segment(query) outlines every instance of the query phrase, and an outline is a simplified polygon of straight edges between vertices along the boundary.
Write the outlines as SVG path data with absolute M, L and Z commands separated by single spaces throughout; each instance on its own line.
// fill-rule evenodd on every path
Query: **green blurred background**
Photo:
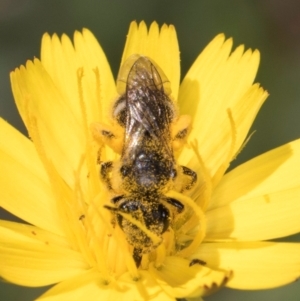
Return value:
M 183 76 L 203 47 L 217 34 L 221 32 L 234 38 L 234 45 L 244 44 L 248 47 L 260 49 L 262 59 L 257 79 L 269 92 L 270 96 L 260 112 L 253 127 L 257 131 L 233 165 L 234 166 L 266 151 L 300 137 L 300 0 L 188 0 L 184 1 L 158 0 L 145 1 L 139 0 L 75 0 L 71 1 L 61 0 L 0 0 L 0 115 L 22 131 L 26 133 L 15 106 L 10 89 L 9 72 L 27 60 L 39 56 L 41 35 L 45 32 L 72 35 L 74 31 L 86 27 L 92 30 L 100 42 L 111 64 L 114 74 L 117 73 L 130 20 L 145 20 L 148 25 L 155 20 L 161 25 L 164 23 L 176 25 L 181 52 L 182 72 Z M 276 301 L 280 300 L 293 301 L 300 300 L 300 283 L 296 282 L 285 287 L 262 291 L 241 291 L 225 289 L 207 298 L 208 301 L 247 300 L 263 301 L 268 300 Z M 0 301 L 35 300 L 46 288 L 24 288 L 0 282 Z M 296 235 L 285 240 L 292 241 L 300 241 L 300 236 Z M 1 218 L 11 218 L 6 212 L 0 212 Z

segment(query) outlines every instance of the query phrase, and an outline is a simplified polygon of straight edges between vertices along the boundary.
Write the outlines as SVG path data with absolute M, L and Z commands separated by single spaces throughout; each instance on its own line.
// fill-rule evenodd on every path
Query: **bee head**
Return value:
M 149 253 L 157 246 L 145 232 L 144 227 L 159 237 L 168 229 L 170 222 L 170 213 L 167 207 L 158 201 L 147 198 L 147 200 L 138 195 L 132 196 L 121 196 L 117 197 L 112 200 L 116 207 L 105 206 L 105 208 L 115 212 L 116 219 L 120 227 L 125 233 L 128 243 L 139 249 L 143 249 L 143 253 Z M 129 214 L 131 218 L 144 226 L 140 227 L 130 219 L 120 213 Z

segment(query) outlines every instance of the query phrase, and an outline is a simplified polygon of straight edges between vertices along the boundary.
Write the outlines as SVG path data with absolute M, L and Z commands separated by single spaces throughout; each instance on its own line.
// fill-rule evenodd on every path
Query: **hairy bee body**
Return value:
M 165 193 L 170 189 L 174 189 L 178 174 L 187 175 L 190 179 L 188 185 L 180 188 L 180 190 L 190 189 L 197 179 L 196 173 L 186 167 L 178 166 L 174 157 L 173 146 L 173 141 L 177 139 L 184 139 L 188 132 L 186 124 L 181 122 L 184 126 L 178 128 L 178 132 L 172 135 L 171 124 L 179 120 L 174 102 L 168 96 L 170 92 L 169 83 L 161 69 L 151 60 L 147 57 L 136 55 L 129 57 L 119 72 L 117 89 L 120 95 L 113 108 L 113 118 L 124 131 L 121 153 L 119 162 L 104 162 L 101 167 L 101 176 L 107 184 L 108 188 L 116 192 L 116 196 L 112 200 L 114 207 L 104 206 L 114 212 L 119 225 L 125 233 L 127 240 L 134 248 L 133 257 L 138 267 L 143 253 L 148 253 L 157 247 L 145 231 L 127 219 L 121 213 L 129 214 L 133 218 L 143 224 L 146 228 L 159 237 L 167 230 L 171 223 L 173 215 L 181 212 L 184 208 L 180 201 L 166 197 Z M 110 129 L 102 129 L 102 134 L 107 144 L 112 145 L 116 136 Z M 118 185 L 114 185 L 114 178 L 119 178 Z

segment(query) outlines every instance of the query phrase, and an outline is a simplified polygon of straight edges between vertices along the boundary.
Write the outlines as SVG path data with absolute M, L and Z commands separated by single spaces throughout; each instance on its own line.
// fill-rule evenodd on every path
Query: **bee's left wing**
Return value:
M 149 135 L 154 143 L 162 148 L 165 153 L 171 158 L 173 157 L 171 142 L 170 125 L 175 113 L 174 105 L 165 92 L 165 86 L 167 86 L 167 80 L 163 73 L 161 74 L 158 69 L 149 58 L 141 56 L 134 63 L 128 73 L 126 91 L 126 99 L 127 117 L 125 135 L 125 145 L 131 147 L 134 143 L 136 148 L 136 139 L 142 135 Z M 162 75 L 164 79 L 163 82 Z

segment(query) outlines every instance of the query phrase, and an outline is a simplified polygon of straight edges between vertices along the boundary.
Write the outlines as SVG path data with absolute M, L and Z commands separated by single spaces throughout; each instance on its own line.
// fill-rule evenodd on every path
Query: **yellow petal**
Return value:
M 63 231 L 48 178 L 46 174 L 35 149 L 33 143 L 0 118 L 0 185 L 3 189 L 0 189 L 0 206 L 15 215 L 31 224 L 35 225 L 41 228 L 57 234 L 63 235 Z
M 40 241 L 48 245 L 52 245 L 60 247 L 72 249 L 68 241 L 65 237 L 54 234 L 50 232 L 31 225 L 2 220 L 0 220 L 0 244 L 5 244 L 9 243 L 9 244 L 17 242 L 20 244 L 24 243 L 28 244 L 33 243 Z
M 300 139 L 292 142 L 266 153 L 251 160 L 238 167 L 225 175 L 219 185 L 214 192 L 207 214 L 207 240 L 264 240 L 287 236 L 300 232 L 300 226 L 299 222 L 300 218 L 299 202 L 300 190 L 300 178 L 298 166 L 300 159 Z
M 82 84 L 83 84 L 84 97 L 87 116 L 88 126 L 92 122 L 106 119 L 110 113 L 112 102 L 117 95 L 114 79 L 107 59 L 102 49 L 93 34 L 88 29 L 83 29 L 82 34 L 78 32 L 75 32 L 74 37 L 74 43 L 76 51 L 76 58 L 79 60 L 83 67 L 84 76 Z
M 205 239 L 209 241 L 220 240 L 235 240 L 244 241 L 267 240 L 288 236 L 300 232 L 300 183 L 298 187 L 285 190 L 248 199 L 234 201 L 227 205 L 211 210 L 206 213 L 207 221 L 207 230 Z
M 47 158 L 52 162 L 68 184 L 72 185 L 74 170 L 78 168 L 80 157 L 84 152 L 86 148 L 86 140 L 84 136 L 84 130 L 81 122 L 76 120 L 75 116 L 66 103 L 64 98 L 60 91 L 56 88 L 52 80 L 39 61 L 35 58 L 34 62 L 28 61 L 25 69 L 23 66 L 11 74 L 12 87 L 14 96 L 19 110 L 27 127 L 32 135 L 40 145 Z
M 88 124 L 92 122 L 102 120 L 107 113 L 111 101 L 116 93 L 114 79 L 105 55 L 103 51 L 92 33 L 85 28 L 82 33 L 76 32 L 74 37 L 75 49 L 69 38 L 64 34 L 60 40 L 56 34 L 51 37 L 47 34 L 43 35 L 41 51 L 41 62 L 57 87 L 62 93 L 69 108 L 76 116 L 79 120 L 83 118 L 83 109 L 80 100 L 80 94 L 79 90 L 83 89 L 84 111 Z M 83 76 L 79 83 L 78 72 L 81 67 L 83 70 Z
M 174 26 L 163 25 L 160 30 L 156 22 L 152 23 L 148 32 L 146 24 L 142 21 L 138 26 L 136 22 L 132 22 L 130 26 L 122 58 L 121 66 L 129 56 L 134 54 L 138 54 L 147 56 L 154 60 L 163 71 L 170 82 L 174 100 L 177 100 L 180 78 L 180 71 L 179 48 L 176 33 Z
M 19 241 L 17 241 L 10 243 L 0 244 L 1 261 L 0 270 L 0 276 L 6 280 L 20 285 L 36 287 L 47 285 L 59 282 L 74 276 L 79 275 L 88 268 L 81 254 L 72 250 L 51 245 L 46 242 L 38 241 L 31 243 Z
M 206 167 L 212 178 L 223 164 L 225 170 L 240 148 L 257 113 L 267 95 L 258 85 L 252 86 L 253 81 L 256 74 L 259 62 L 259 52 L 248 50 L 244 53 L 243 45 L 239 47 L 230 55 L 232 44 L 231 40 L 224 41 L 224 35 L 219 35 L 207 46 L 197 59 L 187 74 L 180 88 L 179 103 L 181 112 L 193 116 L 193 129 L 190 135 L 190 141 L 197 140 L 199 147 L 199 152 Z M 200 169 L 200 164 L 193 157 L 193 152 L 186 150 L 181 154 L 181 160 L 188 162 L 192 160 L 189 165 Z
M 61 300 L 68 301 L 75 300 L 82 301 L 87 299 L 87 295 L 89 300 L 110 300 L 103 297 L 108 297 L 110 291 L 107 287 L 101 280 L 98 273 L 93 270 L 89 270 L 81 275 L 66 280 L 56 285 L 50 289 L 36 300 L 49 301 L 57 301 Z
M 300 245 L 293 243 L 252 242 L 230 242 L 226 243 L 205 243 L 201 245 L 197 253 L 193 254 L 193 258 L 199 258 L 207 263 L 207 266 L 215 269 L 230 270 L 233 272 L 233 276 L 228 282 L 226 286 L 238 289 L 265 289 L 272 288 L 287 284 L 296 281 L 300 275 Z
M 138 301 L 153 300 L 158 300 L 175 301 L 175 299 L 166 294 L 155 282 L 149 275 L 150 274 L 141 270 L 141 279 L 133 281 L 128 274 L 124 274 L 117 282 L 113 281 L 109 283 L 104 282 L 97 271 L 91 270 L 86 273 L 60 283 L 55 286 L 38 299 L 42 301 L 60 301 L 58 300 L 71 301 L 76 300 L 81 301 L 85 301 L 88 295 L 89 300 L 98 300 L 113 301 L 117 300 L 121 301 L 134 300 Z
M 298 187 L 300 182 L 299 164 L 300 160 L 300 139 L 299 139 L 272 150 L 253 159 L 239 166 L 224 176 L 214 192 L 209 206 L 209 210 L 226 205 L 233 201 L 244 200 L 263 196 Z
M 78 68 L 83 66 L 77 61 L 75 51 L 71 41 L 66 35 L 63 35 L 61 42 L 57 35 L 50 36 L 49 34 L 44 34 L 42 39 L 41 50 L 41 63 L 51 78 L 53 83 L 63 96 L 64 100 L 70 111 L 72 111 L 78 120 L 82 120 L 82 114 L 80 105 L 78 89 L 77 72 Z
M 157 284 L 156 280 L 153 276 L 149 271 L 139 271 L 140 278 L 134 281 L 131 276 L 127 273 L 123 274 L 118 280 L 120 284 L 119 285 L 119 289 L 116 291 L 123 291 L 121 296 L 116 299 L 121 299 L 125 301 L 128 300 L 141 300 L 139 301 L 148 300 L 160 300 L 175 301 L 173 297 L 171 296 L 158 285 Z
M 198 264 L 189 267 L 190 261 L 179 257 L 167 257 L 162 267 L 157 269 L 152 266 L 149 270 L 158 283 L 167 293 L 176 298 L 193 297 L 206 294 L 218 287 L 222 286 L 228 280 L 229 274 L 223 272 L 215 271 Z

